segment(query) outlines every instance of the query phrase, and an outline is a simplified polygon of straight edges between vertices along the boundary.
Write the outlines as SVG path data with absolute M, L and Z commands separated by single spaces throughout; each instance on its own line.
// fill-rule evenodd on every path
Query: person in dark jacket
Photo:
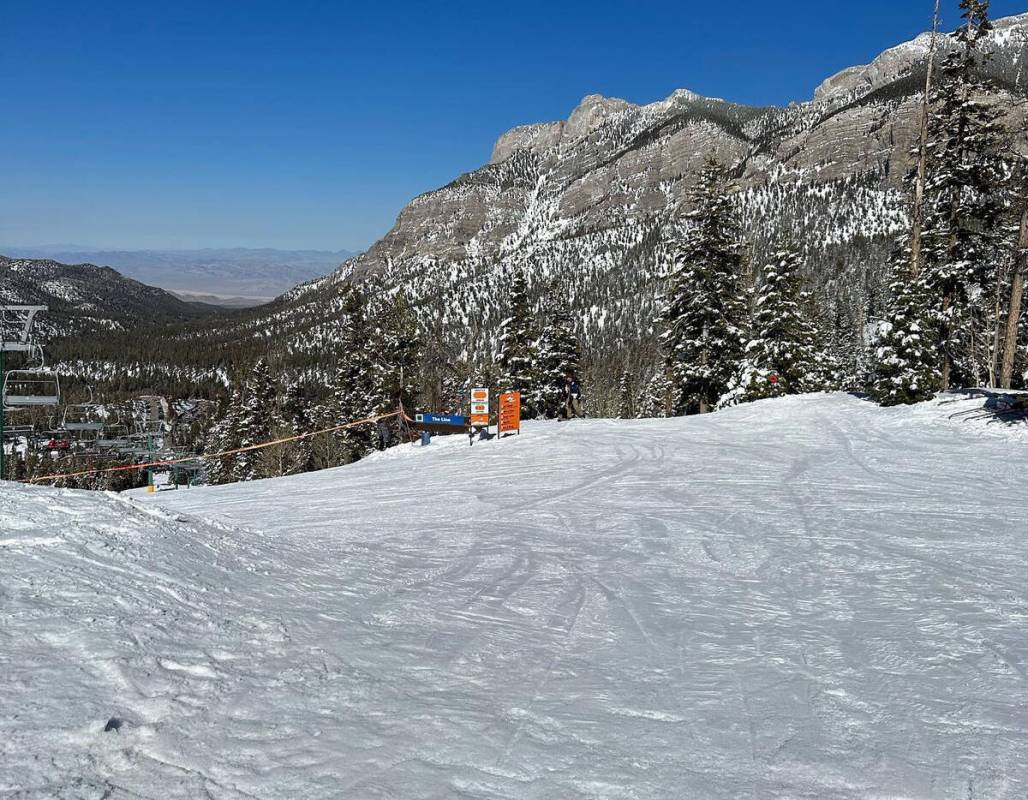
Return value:
M 567 373 L 564 388 L 564 405 L 563 410 L 565 419 L 581 416 L 581 390 L 576 376 L 572 373 Z

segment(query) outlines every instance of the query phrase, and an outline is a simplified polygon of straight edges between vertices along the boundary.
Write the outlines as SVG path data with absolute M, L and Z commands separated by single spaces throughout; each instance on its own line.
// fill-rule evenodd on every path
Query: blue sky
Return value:
M 844 67 L 861 62 L 928 27 L 932 0 L 791 0 L 610 2 L 606 0 L 388 3 L 241 0 L 64 2 L 0 0 L 0 244 L 24 246 L 65 243 L 115 248 L 235 246 L 361 250 L 387 231 L 405 201 L 487 161 L 495 138 L 514 125 L 566 117 L 583 95 L 596 93 L 649 103 L 681 88 L 758 105 L 808 99 L 819 80 Z M 992 0 L 995 17 L 1026 11 L 1025 1 Z M 944 0 L 946 29 L 955 26 L 957 0 Z

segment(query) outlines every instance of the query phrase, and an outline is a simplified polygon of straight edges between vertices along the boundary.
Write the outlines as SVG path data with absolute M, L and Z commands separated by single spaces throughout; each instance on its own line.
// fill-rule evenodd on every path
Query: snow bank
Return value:
M 841 395 L 767 401 L 697 419 L 529 424 L 521 437 L 469 446 L 461 437 L 395 450 L 348 468 L 290 478 L 129 498 L 3 485 L 0 492 L 0 797 L 273 798 L 291 797 L 656 798 L 1023 798 L 1028 792 L 1028 512 L 1025 443 L 947 420 L 954 405 L 885 410 Z M 112 716 L 125 721 L 119 731 L 103 732 Z

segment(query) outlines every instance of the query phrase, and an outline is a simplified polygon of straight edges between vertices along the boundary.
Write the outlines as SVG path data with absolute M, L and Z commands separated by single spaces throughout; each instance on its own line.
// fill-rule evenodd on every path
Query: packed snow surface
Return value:
M 1028 792 L 1028 442 L 947 419 L 963 403 L 885 410 L 849 397 L 824 395 L 754 404 L 704 418 L 527 424 L 522 436 L 468 446 L 466 437 L 398 448 L 350 467 L 259 483 L 127 497 L 4 485 L 0 496 L 0 797 L 124 798 L 1026 798 Z

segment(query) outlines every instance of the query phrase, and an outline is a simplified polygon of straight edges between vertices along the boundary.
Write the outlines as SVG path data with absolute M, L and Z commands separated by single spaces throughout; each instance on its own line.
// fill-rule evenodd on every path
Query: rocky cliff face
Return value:
M 642 106 L 593 94 L 583 99 L 566 120 L 518 127 L 499 137 L 490 163 L 410 202 L 391 231 L 354 264 L 359 270 L 381 270 L 411 259 L 450 260 L 490 255 L 505 258 L 548 237 L 583 228 L 607 227 L 681 209 L 699 165 L 711 154 L 733 165 L 743 189 L 758 191 L 771 184 L 792 185 L 796 191 L 841 180 L 865 180 L 886 198 L 898 187 L 909 167 L 930 36 L 926 34 L 883 53 L 868 65 L 849 68 L 819 84 L 812 101 L 787 108 L 750 108 L 680 90 L 665 100 Z M 991 38 L 989 70 L 1001 88 L 996 99 L 1003 106 L 1010 132 L 1024 131 L 1027 86 L 1028 18 L 1028 14 L 997 21 Z M 939 36 L 942 51 L 952 46 L 946 37 Z M 1023 148 L 1024 134 L 1011 136 Z

